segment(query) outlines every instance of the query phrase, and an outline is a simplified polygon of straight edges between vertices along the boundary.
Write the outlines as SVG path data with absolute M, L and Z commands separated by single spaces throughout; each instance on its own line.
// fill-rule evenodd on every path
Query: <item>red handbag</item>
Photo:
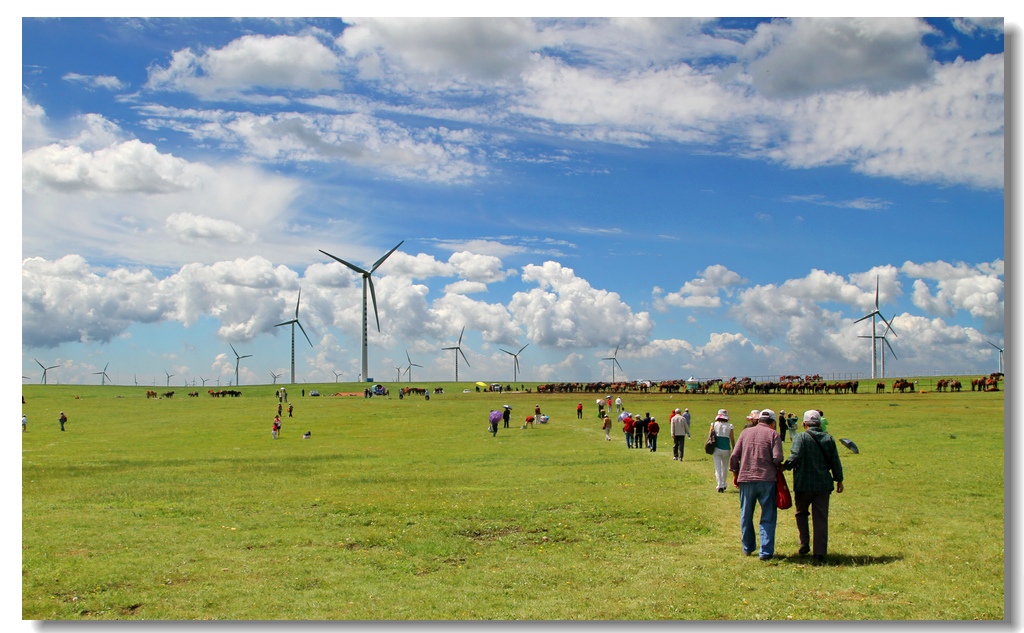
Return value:
M 786 480 L 783 471 L 777 468 L 777 484 L 776 507 L 783 510 L 791 508 L 793 504 L 792 497 Z

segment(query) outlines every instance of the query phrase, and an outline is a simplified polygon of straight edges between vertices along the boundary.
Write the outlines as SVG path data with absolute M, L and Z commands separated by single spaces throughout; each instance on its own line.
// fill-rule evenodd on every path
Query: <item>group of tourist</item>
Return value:
M 784 459 L 781 434 L 775 429 L 779 423 L 773 409 L 757 410 L 756 421 L 741 431 L 729 454 L 729 467 L 740 493 L 740 528 L 742 552 L 750 556 L 757 548 L 760 560 L 769 560 L 774 557 L 777 516 L 776 498 L 779 472 L 793 470 L 793 502 L 799 538 L 799 555 L 812 553 L 816 562 L 823 562 L 827 553 L 829 500 L 832 491 L 843 492 L 843 471 L 835 441 L 822 427 L 822 411 L 812 409 L 805 412 L 803 418 L 804 433 L 793 435 L 789 459 Z M 715 432 L 718 437 L 720 421 L 728 422 L 728 412 L 722 408 L 716 417 Z M 758 505 L 761 510 L 758 535 L 754 533 L 753 514 Z M 813 528 L 813 545 L 809 533 L 809 515 Z M 725 491 L 720 475 L 718 479 L 719 492 Z M 716 477 L 720 474 L 716 462 Z

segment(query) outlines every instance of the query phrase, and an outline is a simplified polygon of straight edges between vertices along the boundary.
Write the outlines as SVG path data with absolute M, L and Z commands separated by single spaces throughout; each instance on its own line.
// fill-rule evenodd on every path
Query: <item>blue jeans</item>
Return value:
M 774 555 L 774 543 L 777 517 L 776 498 L 776 482 L 739 482 L 740 508 L 740 525 L 742 546 L 744 554 L 749 554 L 753 552 L 756 546 L 753 523 L 754 506 L 760 503 L 761 511 L 759 527 L 760 547 L 759 556 L 765 557 Z

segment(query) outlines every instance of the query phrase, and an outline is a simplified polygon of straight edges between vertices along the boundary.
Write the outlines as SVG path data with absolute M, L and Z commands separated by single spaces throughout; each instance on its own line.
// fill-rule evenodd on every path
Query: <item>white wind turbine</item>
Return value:
M 336 384 L 341 374 L 341 373 L 334 370 L 332 370 L 335 375 L 336 379 Z
M 93 372 L 93 375 L 101 375 L 101 385 L 105 385 L 105 381 L 110 377 L 106 374 L 106 370 L 109 365 L 109 362 L 105 364 L 105 365 L 102 371 L 98 372 Z
M 272 371 L 270 371 L 270 375 L 271 375 L 273 380 L 273 384 L 276 385 L 276 380 L 284 374 L 276 374 Z
M 171 374 L 165 370 L 165 374 L 167 375 L 167 381 L 166 386 L 169 387 L 169 382 L 170 378 L 174 376 L 174 374 Z
M 514 377 L 513 382 L 518 382 L 517 375 L 519 368 L 519 356 L 526 347 L 528 347 L 529 343 L 522 347 L 519 351 L 515 353 L 499 348 L 503 352 L 510 355 L 514 357 Z
M 872 327 L 870 337 L 872 340 L 872 369 L 871 378 L 876 380 L 878 372 L 877 338 L 876 323 L 875 317 L 880 318 L 891 330 L 891 325 L 881 314 L 879 308 L 879 279 L 876 275 L 876 288 L 874 306 L 874 310 L 867 315 L 855 321 L 855 323 L 871 318 Z M 868 338 L 866 335 L 862 337 Z
M 999 373 L 1004 373 L 1004 366 L 1003 357 L 1004 349 L 996 345 L 990 341 L 985 341 L 987 342 L 998 351 L 998 369 Z
M 454 357 L 455 355 L 455 382 L 458 382 L 458 357 L 460 353 L 466 362 L 466 366 L 470 366 L 469 362 L 461 348 L 461 344 L 465 329 L 464 325 L 457 344 L 454 346 L 442 348 L 442 350 L 455 350 Z
M 617 353 L 620 345 L 616 345 L 615 351 L 611 357 L 607 357 L 601 360 L 607 360 L 611 361 L 612 375 L 612 382 L 615 382 L 615 368 L 617 365 L 621 371 L 622 367 L 617 360 Z
M 408 380 L 411 384 L 412 381 L 411 374 L 411 367 L 422 367 L 422 365 L 419 365 L 412 362 L 407 350 L 407 358 L 409 365 L 405 368 L 405 372 L 408 376 Z
M 886 337 L 888 333 L 892 333 L 893 335 L 898 337 L 891 325 L 891 322 L 887 322 L 886 327 L 878 337 L 884 344 L 878 348 L 881 358 L 881 371 L 880 378 L 884 380 L 886 376 L 885 363 L 885 359 L 886 355 L 885 350 L 887 346 L 895 361 L 899 359 Z M 860 335 L 859 338 L 872 338 L 868 335 Z M 895 317 L 893 317 L 892 322 L 895 322 Z
M 253 355 L 241 355 L 241 357 L 229 342 L 229 346 L 232 350 L 236 357 L 235 378 L 234 383 L 235 387 L 240 386 L 239 379 L 239 365 L 241 359 L 250 357 Z
M 47 374 L 48 370 L 56 368 L 60 365 L 54 366 L 46 367 L 36 359 L 34 359 L 37 363 L 43 370 L 43 372 L 41 380 L 41 384 L 46 385 L 47 383 Z
M 372 278 L 372 274 L 390 255 L 402 245 L 403 240 L 375 262 L 368 270 L 363 269 L 322 250 L 319 251 L 335 260 L 361 275 L 363 282 L 362 309 L 362 330 L 361 353 L 362 369 L 361 378 L 367 382 L 371 381 L 368 372 L 368 358 L 367 317 L 368 313 L 367 300 L 367 287 L 371 297 L 378 330 L 380 332 L 380 324 Z
M 295 326 L 297 324 L 312 348 L 313 344 L 306 333 L 299 319 L 299 304 L 301 297 L 301 287 L 298 294 L 295 311 L 295 318 L 275 325 L 277 327 L 287 325 L 291 325 L 291 371 L 290 378 L 291 384 L 295 384 Z

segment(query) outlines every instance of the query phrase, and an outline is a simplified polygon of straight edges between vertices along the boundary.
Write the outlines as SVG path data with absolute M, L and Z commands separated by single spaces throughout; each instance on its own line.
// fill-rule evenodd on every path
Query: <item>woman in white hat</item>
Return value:
M 711 425 L 716 437 L 715 449 L 712 455 L 715 469 L 717 489 L 718 493 L 724 493 L 727 487 L 727 478 L 729 461 L 732 449 L 735 444 L 734 427 L 729 421 L 727 409 L 720 409 L 717 414 L 715 420 Z
M 743 428 L 749 428 L 755 426 L 759 423 L 760 410 L 751 410 L 750 414 L 746 417 L 747 423 Z

